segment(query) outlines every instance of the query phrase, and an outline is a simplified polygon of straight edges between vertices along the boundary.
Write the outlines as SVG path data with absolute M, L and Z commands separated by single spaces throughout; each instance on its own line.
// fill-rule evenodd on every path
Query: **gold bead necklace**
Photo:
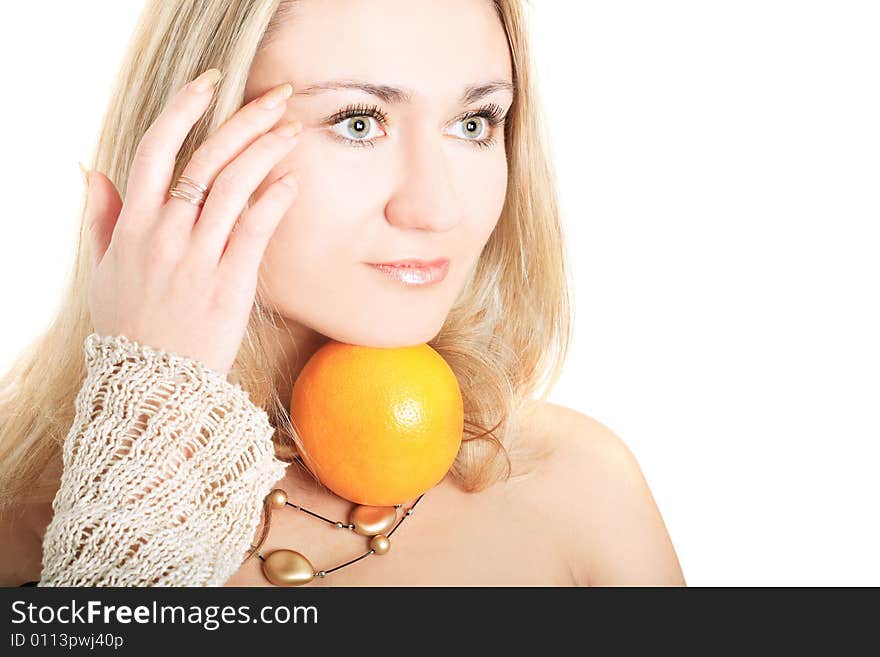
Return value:
M 277 586 L 298 586 L 308 583 L 316 577 L 323 578 L 335 571 L 345 567 L 373 554 L 384 555 L 391 549 L 390 537 L 408 516 L 412 515 L 415 507 L 424 495 L 420 495 L 398 520 L 396 511 L 403 505 L 380 506 L 356 505 L 350 513 L 348 524 L 331 520 L 288 501 L 286 492 L 282 489 L 273 489 L 264 500 L 263 531 L 257 545 L 253 546 L 248 558 L 261 546 L 269 530 L 269 520 L 272 511 L 289 506 L 335 526 L 339 529 L 347 529 L 365 537 L 369 537 L 369 551 L 349 561 L 329 569 L 316 571 L 313 565 L 302 553 L 287 549 L 276 550 L 264 558 L 262 554 L 256 554 L 262 563 L 262 571 L 267 580 Z

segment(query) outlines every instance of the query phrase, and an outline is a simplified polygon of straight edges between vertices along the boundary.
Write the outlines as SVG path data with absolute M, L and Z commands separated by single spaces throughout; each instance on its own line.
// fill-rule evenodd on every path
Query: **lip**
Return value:
M 404 260 L 386 263 L 366 263 L 375 269 L 408 286 L 420 286 L 433 284 L 442 281 L 448 272 L 449 264 L 449 259 L 440 259 L 432 261 L 427 261 L 415 259 Z

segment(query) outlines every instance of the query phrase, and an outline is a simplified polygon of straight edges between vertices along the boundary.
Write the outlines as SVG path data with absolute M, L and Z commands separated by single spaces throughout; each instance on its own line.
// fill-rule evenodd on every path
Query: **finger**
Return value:
M 181 174 L 209 188 L 213 185 L 216 178 L 225 167 L 277 122 L 286 109 L 286 101 L 292 93 L 292 87 L 288 82 L 274 88 L 241 108 L 215 132 L 204 141 L 193 154 Z M 174 216 L 171 220 L 175 226 L 184 225 L 183 217 L 189 217 L 189 230 L 204 215 L 203 211 L 193 204 L 184 199 L 170 197 L 167 202 L 168 207 L 174 207 Z
M 89 185 L 86 191 L 86 209 L 84 215 L 84 220 L 88 225 L 91 238 L 93 265 L 98 266 L 110 244 L 122 207 L 122 201 L 119 194 L 114 185 L 106 176 L 95 170 L 91 170 L 88 175 Z
M 245 208 L 247 202 L 281 158 L 285 156 L 295 144 L 302 125 L 298 120 L 285 123 L 259 138 L 247 149 L 230 163 L 217 177 L 208 195 L 192 234 L 193 257 L 214 263 L 220 260 L 222 250 L 229 237 L 232 227 Z
M 268 187 L 260 197 L 242 216 L 237 227 L 230 235 L 218 267 L 219 274 L 225 281 L 224 285 L 234 287 L 250 283 L 255 280 L 259 267 L 268 244 L 280 221 L 298 194 L 298 182 L 294 173 L 289 173 Z
M 149 221 L 159 211 L 166 201 L 177 155 L 185 139 L 198 119 L 204 114 L 212 99 L 216 83 L 222 75 L 218 69 L 211 68 L 178 91 L 141 138 L 130 170 L 126 201 L 134 211 L 127 214 L 126 221 Z M 204 89 L 199 86 L 203 84 L 208 84 Z

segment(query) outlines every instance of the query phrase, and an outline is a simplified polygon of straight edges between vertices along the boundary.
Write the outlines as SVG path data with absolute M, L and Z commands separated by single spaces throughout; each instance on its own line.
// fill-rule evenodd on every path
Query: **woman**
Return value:
M 582 413 L 543 401 L 565 361 L 570 327 L 566 264 L 550 165 L 545 152 L 521 5 L 515 0 L 259 1 L 163 2 L 147 4 L 106 117 L 89 185 L 74 278 L 57 320 L 5 378 L 2 405 L 2 493 L 6 542 L 4 582 L 39 581 L 40 585 L 276 586 L 264 569 L 265 555 L 286 548 L 300 551 L 322 570 L 299 585 L 683 585 L 683 575 L 658 510 L 632 453 L 609 429 Z M 286 412 L 293 384 L 306 361 L 327 339 L 382 348 L 429 343 L 455 371 L 465 403 L 465 436 L 453 466 L 394 537 L 394 550 L 334 569 L 361 553 L 332 521 L 347 518 L 352 504 L 329 491 L 296 456 L 304 447 Z M 411 257 L 449 259 L 446 277 L 429 285 L 409 285 L 367 265 Z M 189 80 L 213 68 L 199 79 L 218 86 L 201 92 Z M 531 398 L 545 376 L 549 385 L 539 400 Z M 284 499 L 329 521 L 290 509 Z

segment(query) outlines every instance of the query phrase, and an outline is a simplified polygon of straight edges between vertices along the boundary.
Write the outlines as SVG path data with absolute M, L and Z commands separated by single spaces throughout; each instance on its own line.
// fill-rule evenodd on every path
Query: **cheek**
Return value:
M 290 207 L 272 235 L 261 262 L 259 275 L 261 289 L 267 300 L 285 316 L 315 326 L 314 321 L 321 318 L 329 299 L 346 306 L 343 297 L 356 270 L 357 256 L 353 251 L 352 241 L 346 238 L 347 231 L 327 228 L 336 216 L 325 205 L 310 204 L 308 194 L 304 194 Z M 319 312 L 318 318 L 311 315 L 315 312 Z
M 358 255 L 354 249 L 355 241 L 348 237 L 355 233 L 353 214 L 334 204 L 339 203 L 332 194 L 319 196 L 301 191 L 296 201 L 287 210 L 269 241 L 261 266 L 261 275 L 277 290 L 283 290 L 285 294 L 296 294 L 306 285 L 316 286 L 331 279 L 330 273 L 355 264 Z
M 501 156 L 489 164 L 485 164 L 465 173 L 459 180 L 459 189 L 463 190 L 461 198 L 467 200 L 464 215 L 469 226 L 467 232 L 472 238 L 476 252 L 480 251 L 496 226 L 505 203 L 508 181 L 508 170 L 506 158 L 503 154 L 503 146 L 497 146 L 501 151 Z M 474 185 L 475 179 L 480 184 Z
M 306 263 L 319 263 L 344 251 L 350 257 L 356 255 L 351 247 L 355 241 L 351 237 L 355 235 L 365 214 L 364 199 L 369 178 L 362 176 L 340 176 L 340 164 L 323 149 L 311 142 L 319 137 L 308 135 L 276 168 L 278 176 L 294 171 L 298 182 L 297 196 L 287 209 L 269 243 L 266 254 L 273 263 L 295 260 Z
M 348 278 L 361 262 L 371 256 L 369 240 L 377 231 L 369 222 L 382 219 L 388 191 L 397 183 L 377 177 L 375 159 L 321 145 L 319 135 L 309 135 L 292 150 L 289 156 L 279 163 L 267 178 L 270 182 L 290 171 L 296 172 L 299 184 L 298 196 L 287 209 L 270 240 L 261 265 L 261 279 L 285 296 L 302 297 L 324 287 L 321 293 L 333 293 L 333 284 L 339 285 L 340 276 Z M 497 224 L 506 198 L 508 169 L 504 148 L 500 143 L 495 154 L 464 157 L 449 168 L 456 172 L 453 184 L 461 211 L 462 224 L 457 227 L 458 237 L 450 243 L 436 236 L 463 265 L 477 257 Z
M 355 234 L 358 214 L 350 196 L 334 193 L 328 182 L 331 178 L 320 174 L 314 167 L 307 170 L 295 168 L 289 169 L 297 171 L 299 188 L 296 199 L 286 210 L 268 243 L 260 268 L 260 278 L 266 286 L 266 293 L 275 301 L 284 305 L 298 299 L 313 298 L 333 291 L 336 285 L 331 274 L 353 266 L 357 262 L 356 241 L 350 237 Z

